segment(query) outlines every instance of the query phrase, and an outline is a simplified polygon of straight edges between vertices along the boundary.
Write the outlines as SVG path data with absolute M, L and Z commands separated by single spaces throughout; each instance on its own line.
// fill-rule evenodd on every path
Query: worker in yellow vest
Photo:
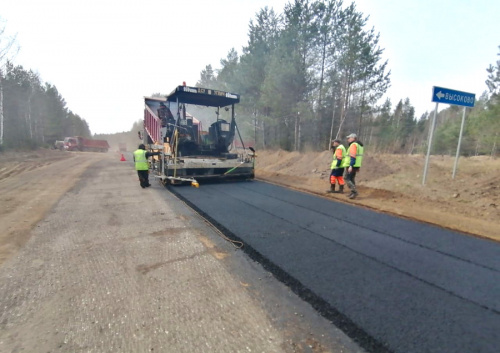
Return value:
M 326 192 L 333 193 L 343 193 L 345 183 L 343 175 L 344 175 L 344 170 L 346 166 L 349 166 L 349 157 L 345 148 L 339 139 L 332 140 L 333 160 L 331 164 L 330 189 Z M 339 190 L 335 191 L 337 180 L 339 185 Z
M 160 155 L 162 152 L 147 152 L 144 144 L 140 144 L 137 150 L 133 152 L 133 156 L 141 187 L 144 188 L 152 186 L 149 182 L 149 169 L 148 158 L 155 155 Z
M 347 138 L 349 143 L 348 154 L 349 158 L 350 158 L 346 173 L 346 182 L 349 187 L 351 191 L 350 195 L 348 197 L 351 199 L 357 198 L 358 194 L 355 182 L 355 178 L 362 164 L 364 148 L 363 144 L 359 141 L 357 136 L 355 133 L 351 133 Z

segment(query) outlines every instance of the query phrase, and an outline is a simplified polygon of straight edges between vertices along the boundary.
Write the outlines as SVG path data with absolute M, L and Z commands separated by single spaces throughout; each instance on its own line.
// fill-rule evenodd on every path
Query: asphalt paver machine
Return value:
M 240 100 L 240 96 L 236 94 L 207 88 L 193 87 L 183 85 L 178 87 L 166 97 L 145 97 L 144 126 L 143 142 L 152 150 L 163 152 L 158 158 L 153 158 L 151 169 L 153 176 L 160 179 L 165 185 L 190 183 L 194 186 L 199 186 L 199 182 L 203 180 L 242 179 L 254 179 L 255 150 L 251 147 L 245 147 L 235 119 L 235 106 Z M 241 147 L 236 148 L 233 143 L 237 134 Z

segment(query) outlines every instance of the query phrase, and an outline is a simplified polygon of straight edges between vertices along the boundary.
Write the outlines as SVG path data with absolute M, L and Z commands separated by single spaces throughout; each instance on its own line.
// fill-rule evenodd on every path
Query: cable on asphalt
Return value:
M 240 249 L 243 248 L 244 244 L 243 242 L 232 239 L 229 238 L 214 225 L 198 211 L 192 207 L 182 199 L 174 192 L 171 190 L 173 195 L 180 201 L 189 208 L 193 211 L 209 226 L 222 238 L 227 241 L 231 243 L 236 249 Z

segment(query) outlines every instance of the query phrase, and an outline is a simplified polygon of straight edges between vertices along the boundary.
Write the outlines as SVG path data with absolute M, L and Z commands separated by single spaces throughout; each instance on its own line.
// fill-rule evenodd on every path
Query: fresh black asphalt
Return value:
M 227 234 L 245 243 L 244 250 L 355 340 L 370 352 L 487 352 L 496 353 L 500 351 L 500 244 L 494 242 L 383 214 L 261 182 L 205 184 L 198 189 L 189 187 L 171 187 L 172 191 Z

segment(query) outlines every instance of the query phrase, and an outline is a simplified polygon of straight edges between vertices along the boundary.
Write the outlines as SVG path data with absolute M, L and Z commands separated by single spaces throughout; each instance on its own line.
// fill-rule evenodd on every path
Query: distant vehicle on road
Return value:
M 56 140 L 54 144 L 54 149 L 58 149 L 62 151 L 64 150 L 64 141 Z
M 126 143 L 121 143 L 120 141 L 119 146 L 119 151 L 122 152 L 127 152 L 127 147 Z
M 77 136 L 75 137 L 66 137 L 64 140 L 64 149 L 67 151 L 105 152 L 109 152 L 108 151 L 110 147 L 106 140 L 96 140 L 84 138 L 84 137 Z

